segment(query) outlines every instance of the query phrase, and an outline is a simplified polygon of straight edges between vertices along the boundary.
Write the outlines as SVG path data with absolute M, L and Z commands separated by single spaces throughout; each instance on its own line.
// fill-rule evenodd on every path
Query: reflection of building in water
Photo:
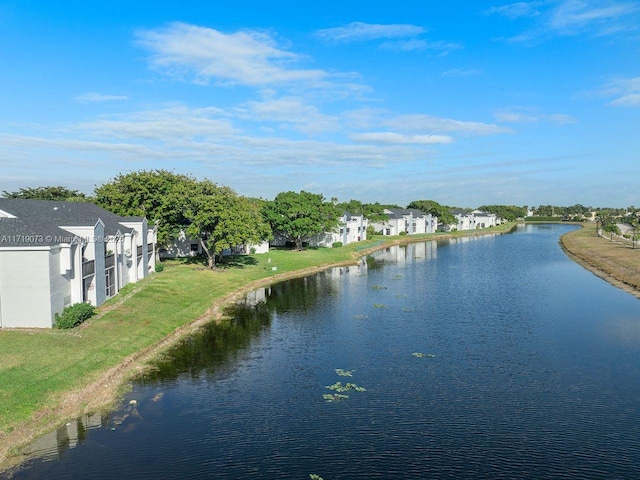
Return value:
M 438 244 L 434 241 L 428 241 L 388 247 L 382 250 L 373 253 L 372 256 L 377 260 L 394 262 L 402 264 L 432 259 L 437 257 L 437 250 Z
M 332 281 L 336 281 L 346 277 L 359 277 L 367 275 L 367 266 L 366 261 L 362 260 L 356 265 L 341 267 L 332 268 L 323 274 L 332 280 Z
M 261 288 L 257 290 L 248 293 L 245 297 L 241 303 L 252 306 L 254 306 L 261 302 L 265 302 L 268 295 L 270 295 L 270 287 L 265 288 Z
M 76 447 L 80 443 L 84 441 L 87 430 L 99 428 L 103 426 L 108 418 L 98 413 L 94 414 L 87 414 L 49 433 L 44 435 L 25 448 L 22 452 L 25 455 L 41 458 L 46 461 L 54 460 L 58 459 L 65 450 Z

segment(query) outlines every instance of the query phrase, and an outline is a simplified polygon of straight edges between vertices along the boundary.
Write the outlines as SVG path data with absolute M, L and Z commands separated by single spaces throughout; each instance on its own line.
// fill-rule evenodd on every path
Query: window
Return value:
M 192 243 L 190 247 L 190 251 L 194 253 L 198 253 L 199 249 L 198 248 L 198 244 L 196 243 Z

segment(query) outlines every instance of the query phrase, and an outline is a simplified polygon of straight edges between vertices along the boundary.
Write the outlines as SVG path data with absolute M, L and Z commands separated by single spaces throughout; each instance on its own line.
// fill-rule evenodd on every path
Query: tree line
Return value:
M 207 179 L 199 180 L 189 175 L 179 174 L 165 170 L 142 171 L 120 174 L 108 182 L 95 188 L 93 197 L 61 186 L 22 188 L 15 192 L 2 191 L 5 198 L 52 200 L 72 202 L 92 202 L 120 216 L 136 216 L 145 217 L 156 226 L 158 246 L 167 246 L 183 233 L 199 242 L 207 257 L 209 266 L 214 268 L 223 251 L 241 245 L 255 244 L 272 239 L 275 232 L 283 237 L 297 249 L 303 249 L 303 243 L 313 236 L 336 228 L 344 211 L 377 219 L 384 217 L 382 205 L 362 203 L 356 200 L 340 203 L 336 199 L 326 200 L 323 195 L 306 192 L 281 192 L 272 201 L 239 195 L 230 187 L 219 185 Z
M 305 242 L 315 235 L 336 229 L 344 212 L 363 215 L 373 222 L 386 220 L 385 208 L 401 208 L 396 205 L 386 205 L 378 203 L 364 203 L 354 199 L 341 203 L 335 198 L 328 200 L 321 194 L 306 192 L 281 192 L 272 200 L 246 197 L 238 194 L 230 187 L 219 185 L 207 179 L 199 180 L 192 176 L 159 169 L 149 171 L 143 170 L 119 175 L 102 185 L 96 187 L 92 196 L 60 186 L 22 188 L 15 192 L 3 191 L 3 197 L 77 202 L 92 202 L 118 215 L 145 217 L 156 226 L 159 246 L 167 246 L 182 233 L 198 240 L 211 268 L 215 267 L 217 258 L 221 258 L 223 250 L 241 245 L 254 244 L 273 239 L 275 233 L 284 238 L 296 249 L 302 249 Z M 457 221 L 451 211 L 457 207 L 444 205 L 432 200 L 414 200 L 406 206 L 438 217 L 440 223 L 453 225 Z M 535 217 L 571 215 L 585 215 L 593 209 L 578 204 L 570 207 L 543 205 L 531 209 Z M 529 210 L 528 206 L 500 205 L 482 205 L 479 209 L 494 214 L 508 221 L 526 217 Z M 613 232 L 616 216 L 636 207 L 626 209 L 595 209 L 606 232 Z

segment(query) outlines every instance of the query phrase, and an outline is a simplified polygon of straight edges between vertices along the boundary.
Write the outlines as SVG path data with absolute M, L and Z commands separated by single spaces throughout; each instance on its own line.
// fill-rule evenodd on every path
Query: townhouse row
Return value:
M 87 302 L 97 306 L 116 294 L 125 284 L 137 282 L 155 270 L 156 228 L 140 217 L 120 217 L 93 204 L 69 202 L 0 198 L 0 327 L 26 327 L 49 328 L 55 324 L 55 314 L 62 312 L 65 307 L 76 303 Z
M 125 285 L 136 282 L 155 271 L 157 233 L 156 228 L 141 217 L 121 217 L 90 203 L 84 203 L 0 198 L 0 327 L 28 327 L 51 328 L 55 322 L 55 315 L 62 312 L 65 307 L 80 302 L 87 302 L 97 306 L 116 294 Z M 376 232 L 385 235 L 432 233 L 438 230 L 438 217 L 413 209 L 385 209 L 386 220 L 372 223 L 363 215 L 344 212 L 335 230 L 313 236 L 308 242 L 310 246 L 331 247 L 337 244 L 345 245 L 367 239 L 367 229 L 371 225 Z M 477 210 L 473 212 L 455 211 L 457 223 L 443 228 L 462 230 L 485 228 L 497 225 L 500 220 L 495 215 Z M 170 245 L 159 249 L 159 258 L 192 256 L 203 254 L 200 242 L 182 235 Z M 242 245 L 223 253 L 228 254 L 267 253 L 270 245 L 267 241 L 257 245 Z M 271 242 L 271 246 L 285 246 L 286 240 L 277 234 Z

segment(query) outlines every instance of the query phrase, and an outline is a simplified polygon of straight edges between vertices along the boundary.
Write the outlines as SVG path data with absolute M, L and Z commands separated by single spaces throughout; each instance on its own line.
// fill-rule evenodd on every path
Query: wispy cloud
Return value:
M 640 6 L 636 3 L 625 2 L 597 1 L 567 0 L 559 5 L 553 12 L 549 23 L 550 27 L 562 34 L 574 34 L 589 31 L 602 34 L 618 31 L 632 27 L 627 23 L 628 15 L 639 12 Z
M 640 4 L 633 2 L 623 2 L 612 0 L 539 0 L 528 2 L 518 2 L 490 8 L 483 13 L 490 15 L 500 15 L 513 20 L 519 19 L 523 20 L 530 19 L 532 23 L 525 32 L 506 38 L 501 39 L 510 43 L 535 44 L 545 38 L 558 35 L 574 35 L 583 34 L 595 36 L 611 36 L 638 29 L 638 14 L 640 10 Z
M 485 11 L 486 16 L 496 14 L 504 16 L 508 18 L 513 19 L 524 17 L 532 17 L 540 15 L 539 7 L 545 4 L 547 2 L 536 1 L 532 2 L 518 2 L 499 6 L 495 6 Z
M 442 72 L 441 75 L 443 77 L 460 77 L 475 76 L 483 74 L 480 70 L 474 69 L 452 69 Z
M 542 114 L 531 108 L 521 108 L 517 109 L 513 109 L 496 112 L 494 115 L 498 121 L 506 123 L 533 123 L 544 122 L 553 123 L 558 125 L 576 123 L 576 119 L 570 115 L 564 114 Z
M 340 119 L 334 115 L 325 115 L 314 105 L 310 105 L 300 98 L 292 97 L 282 97 L 280 98 L 271 98 L 261 101 L 253 101 L 247 102 L 234 109 L 234 113 L 241 118 L 254 121 L 272 122 L 282 128 L 296 130 L 308 134 L 317 134 L 329 131 L 334 131 L 340 128 Z
M 640 107 L 640 77 L 632 78 L 619 78 L 611 81 L 595 91 L 589 92 L 582 92 L 581 96 L 615 97 L 608 105 L 612 106 L 629 107 Z
M 381 41 L 378 48 L 401 52 L 433 50 L 439 52 L 444 56 L 453 50 L 464 48 L 461 44 L 453 42 L 437 41 L 427 41 L 424 37 L 428 30 L 421 26 L 409 24 L 372 24 L 361 22 L 353 22 L 344 26 L 319 30 L 315 35 L 326 41 L 339 44 L 362 42 Z
M 452 137 L 444 135 L 410 135 L 393 132 L 370 132 L 366 133 L 356 133 L 349 136 L 354 142 L 363 143 L 386 144 L 416 144 L 420 145 L 431 144 L 443 144 L 450 143 L 454 140 Z
M 438 52 L 442 55 L 446 55 L 452 51 L 464 48 L 462 44 L 442 41 L 429 42 L 425 40 L 417 39 L 410 39 L 412 40 L 394 41 L 385 42 L 380 45 L 381 49 L 400 51 L 420 51 L 429 50 Z
M 352 23 L 339 27 L 324 29 L 317 31 L 317 35 L 322 39 L 338 43 L 343 43 L 367 41 L 372 40 L 415 37 L 427 32 L 425 28 L 420 26 L 408 24 L 372 24 L 360 22 L 352 22 Z
M 127 100 L 129 97 L 122 95 L 111 95 L 89 92 L 90 93 L 85 93 L 74 98 L 74 100 L 81 103 L 97 103 L 113 101 Z
M 482 136 L 509 133 L 514 133 L 510 128 L 488 123 L 471 121 L 464 121 L 446 118 L 441 118 L 423 114 L 409 114 L 392 117 L 383 123 L 399 131 L 410 132 L 425 134 L 446 134 L 457 133 L 463 135 Z
M 178 106 L 169 108 L 132 113 L 115 116 L 98 118 L 92 121 L 80 123 L 70 127 L 70 131 L 81 132 L 100 138 L 125 138 L 129 141 L 160 140 L 195 138 L 224 138 L 237 133 L 229 120 L 225 118 L 222 110 L 215 108 L 189 109 L 182 106 Z
M 296 68 L 292 65 L 305 59 L 303 56 L 279 48 L 274 39 L 266 33 L 250 30 L 227 34 L 214 29 L 182 23 L 172 23 L 164 28 L 156 30 L 142 30 L 137 33 L 138 44 L 151 52 L 150 64 L 155 69 L 165 74 L 196 83 L 207 84 L 212 80 L 220 84 L 236 84 L 261 87 L 305 82 L 308 85 L 316 85 L 330 76 L 327 72 L 319 69 L 308 69 Z

